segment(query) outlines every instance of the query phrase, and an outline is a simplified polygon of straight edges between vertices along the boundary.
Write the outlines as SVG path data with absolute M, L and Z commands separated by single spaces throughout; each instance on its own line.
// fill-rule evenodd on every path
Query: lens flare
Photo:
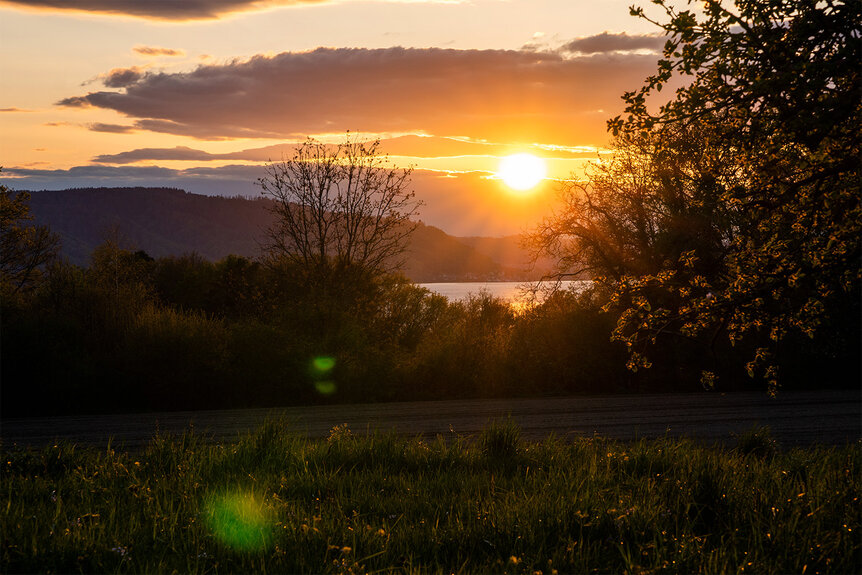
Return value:
M 335 393 L 337 389 L 335 383 L 332 381 L 319 381 L 314 383 L 316 391 L 322 395 L 331 395 Z
M 317 356 L 312 361 L 312 369 L 316 376 L 325 376 L 334 369 L 336 363 L 335 358 L 328 356 Z
M 206 507 L 206 517 L 208 525 L 215 537 L 224 544 L 232 548 L 243 551 L 264 549 L 268 547 L 272 538 L 272 527 L 273 523 L 267 511 L 261 502 L 252 493 L 234 492 L 226 492 L 211 497 Z

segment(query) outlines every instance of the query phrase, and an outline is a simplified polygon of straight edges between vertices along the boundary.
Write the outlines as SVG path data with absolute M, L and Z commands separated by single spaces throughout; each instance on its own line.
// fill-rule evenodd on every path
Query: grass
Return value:
M 388 573 L 544 573 L 847 573 L 860 571 L 860 445 L 772 452 L 764 458 L 758 449 L 705 447 L 680 439 L 623 443 L 595 438 L 563 442 L 552 437 L 538 444 L 522 441 L 512 421 L 492 422 L 475 441 L 457 436 L 429 440 L 384 434 L 358 435 L 340 425 L 327 440 L 313 441 L 292 433 L 284 422 L 271 421 L 232 444 L 215 444 L 190 431 L 181 436 L 156 436 L 141 453 L 86 449 L 63 443 L 38 451 L 4 449 L 0 479 L 0 533 L 3 572 L 192 573 Z

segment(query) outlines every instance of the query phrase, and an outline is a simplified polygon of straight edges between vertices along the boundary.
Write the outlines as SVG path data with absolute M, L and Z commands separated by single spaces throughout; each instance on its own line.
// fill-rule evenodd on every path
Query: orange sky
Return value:
M 637 88 L 653 70 L 663 43 L 649 24 L 628 16 L 628 0 L 463 0 L 163 0 L 0 0 L 1 69 L 6 80 L 0 98 L 2 183 L 15 188 L 36 190 L 87 186 L 168 185 L 194 192 L 257 195 L 254 182 L 266 160 L 279 158 L 307 136 L 335 141 L 349 131 L 380 138 L 395 164 L 416 166 L 413 183 L 424 202 L 423 221 L 459 235 L 499 235 L 516 233 L 532 225 L 552 208 L 556 180 L 581 176 L 585 162 L 595 160 L 608 143 L 605 122 L 621 111 L 621 93 Z M 547 159 L 549 178 L 527 197 L 510 194 L 495 173 L 500 157 L 524 151 Z

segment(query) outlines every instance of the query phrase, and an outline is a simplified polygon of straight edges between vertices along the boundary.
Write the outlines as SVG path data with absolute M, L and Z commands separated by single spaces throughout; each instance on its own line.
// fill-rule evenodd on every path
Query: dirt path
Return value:
M 687 436 L 710 442 L 733 440 L 733 436 L 757 426 L 768 425 L 779 442 L 786 447 L 816 443 L 837 445 L 862 440 L 862 393 L 855 391 L 826 391 L 822 392 L 785 392 L 773 400 L 760 393 L 644 395 L 497 400 L 475 400 L 325 406 L 270 409 L 255 409 L 92 416 L 15 419 L 1 421 L 0 432 L 3 447 L 47 445 L 59 438 L 104 447 L 110 438 L 115 447 L 135 448 L 149 440 L 156 431 L 181 433 L 193 423 L 196 431 L 227 441 L 255 427 L 271 415 L 285 416 L 296 430 L 311 437 L 325 437 L 334 425 L 345 423 L 355 432 L 379 429 L 408 434 L 475 434 L 491 419 L 511 415 L 522 428 L 524 438 L 541 439 L 552 433 L 562 438 L 597 435 L 621 439 L 632 439 L 640 437 Z

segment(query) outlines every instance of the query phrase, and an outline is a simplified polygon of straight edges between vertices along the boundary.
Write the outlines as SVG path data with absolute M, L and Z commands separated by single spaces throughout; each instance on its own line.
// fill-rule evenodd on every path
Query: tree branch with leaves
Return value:
M 60 246 L 60 238 L 45 226 L 33 225 L 29 207 L 30 194 L 26 192 L 14 192 L 0 184 L 0 297 L 7 299 L 33 286 L 40 276 L 40 269 L 58 254 Z
M 649 366 L 649 347 L 667 333 L 714 342 L 721 336 L 733 344 L 745 341 L 753 350 L 748 373 L 762 376 L 773 393 L 780 383 L 776 353 L 789 334 L 824 338 L 835 337 L 821 328 L 860 299 L 862 216 L 860 179 L 862 90 L 862 3 L 849 1 L 807 2 L 759 0 L 689 2 L 691 9 L 677 10 L 664 0 L 653 1 L 665 12 L 663 20 L 651 20 L 668 36 L 657 72 L 638 90 L 625 93 L 626 113 L 609 121 L 609 130 L 617 138 L 616 155 L 608 168 L 601 168 L 563 212 L 590 222 L 573 233 L 570 254 L 591 264 L 610 293 L 608 307 L 620 314 L 614 337 L 630 346 L 632 369 Z M 653 111 L 648 104 L 674 77 L 684 82 L 670 101 Z M 716 378 L 708 369 L 702 381 L 709 386 Z M 614 256 L 607 261 L 597 260 L 599 249 Z M 675 222 L 687 222 L 692 228 L 685 234 Z M 644 10 L 632 7 L 633 15 L 646 18 Z

